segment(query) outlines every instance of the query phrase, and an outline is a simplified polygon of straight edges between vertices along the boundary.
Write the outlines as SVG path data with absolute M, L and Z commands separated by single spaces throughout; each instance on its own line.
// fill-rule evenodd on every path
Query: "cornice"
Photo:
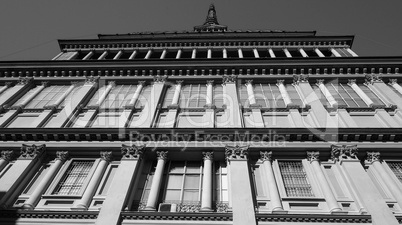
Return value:
M 0 213 L 0 218 L 14 218 L 47 219 L 96 219 L 98 216 L 99 212 L 95 211 L 40 211 L 20 210 L 1 210 Z
M 122 212 L 120 217 L 124 220 L 170 220 L 168 221 L 176 220 L 180 220 L 181 221 L 186 220 L 195 221 L 193 220 L 200 221 L 232 221 L 232 214 L 230 213 L 173 213 L 167 212 L 169 213 L 160 212 L 156 213 L 152 212 Z
M 326 223 L 366 223 L 371 224 L 372 220 L 370 215 L 338 215 L 312 214 L 298 215 L 292 214 L 286 215 L 264 214 L 256 214 L 257 221 L 262 222 L 303 222 Z

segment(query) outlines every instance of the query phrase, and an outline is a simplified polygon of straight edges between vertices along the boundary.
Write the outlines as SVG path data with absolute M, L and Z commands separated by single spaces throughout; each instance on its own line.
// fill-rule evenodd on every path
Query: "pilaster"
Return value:
M 241 116 L 240 105 L 237 96 L 237 90 L 236 86 L 237 76 L 235 75 L 224 75 L 223 77 L 224 93 L 224 101 L 226 105 L 225 113 L 226 119 L 226 126 L 224 127 L 242 127 L 241 120 Z

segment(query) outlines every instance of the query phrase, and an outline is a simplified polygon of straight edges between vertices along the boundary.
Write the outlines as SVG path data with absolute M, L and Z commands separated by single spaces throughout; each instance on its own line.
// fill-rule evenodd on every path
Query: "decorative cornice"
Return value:
M 108 162 L 112 161 L 113 156 L 112 151 L 101 151 L 100 154 L 100 158 L 105 161 Z
M 331 159 L 334 161 L 342 160 L 355 159 L 355 160 L 358 159 L 357 156 L 358 150 L 357 145 L 331 145 Z
M 372 84 L 377 82 L 382 83 L 383 81 L 382 82 L 382 77 L 380 75 L 376 74 L 367 74 L 365 77 L 365 83 L 368 84 Z
M 122 212 L 121 215 L 122 219 L 127 220 L 147 220 L 170 221 L 232 221 L 232 213 L 203 213 L 183 212 L 175 212 L 177 213 L 165 212 L 167 213 L 161 212 L 157 213 L 151 212 Z
M 223 84 L 231 83 L 235 83 L 237 80 L 237 75 L 224 75 L 223 77 L 222 75 L 222 80 Z
M 319 159 L 319 152 L 317 151 L 308 151 L 307 154 L 307 160 L 312 162 L 313 161 L 318 161 Z
M 234 146 L 230 146 L 226 145 L 225 148 L 225 156 L 226 160 L 230 161 L 231 160 L 247 160 L 248 150 L 249 146 L 240 146 L 238 145 Z
M 34 144 L 32 145 L 30 145 L 22 144 L 21 151 L 20 150 L 20 155 L 19 159 L 33 159 L 38 156 L 42 154 L 45 150 L 46 145 L 44 144 L 38 146 Z
M 272 151 L 260 151 L 260 161 L 264 162 L 265 161 L 272 161 Z
M 157 75 L 153 77 L 154 82 L 157 83 L 164 83 L 166 81 L 167 77 L 166 75 L 161 76 L 163 75 Z
M 325 214 L 327 215 L 321 214 L 291 214 L 284 215 L 274 214 L 256 214 L 256 220 L 260 222 L 264 222 L 285 223 L 321 223 L 319 224 L 326 223 L 331 224 L 336 223 L 340 223 L 344 224 L 349 223 L 360 223 L 365 224 L 363 223 L 371 224 L 372 220 L 370 215 L 335 215 Z
M 366 160 L 367 162 L 372 163 L 376 161 L 380 161 L 381 160 L 380 157 L 380 152 L 367 152 L 367 156 Z
M 56 156 L 55 160 L 59 160 L 63 162 L 65 162 L 67 159 L 69 155 L 68 151 L 58 151 L 56 152 Z
M 0 159 L 2 159 L 8 162 L 12 161 L 14 157 L 14 153 L 13 151 L 9 151 L 5 150 L 6 151 L 1 151 L 1 154 Z
M 294 75 L 293 78 L 293 83 L 295 84 L 304 83 L 308 83 L 309 81 L 308 82 L 309 78 L 309 75 L 300 74 L 298 75 Z
M 133 144 L 134 145 L 130 146 L 122 144 L 121 152 L 122 156 L 123 154 L 122 159 L 135 159 L 139 160 L 141 159 L 144 152 L 145 145 L 137 146 Z
M 168 157 L 168 151 L 157 151 L 156 154 L 157 154 L 157 158 L 158 160 L 162 160 L 166 161 Z
M 203 156 L 203 159 L 206 160 L 213 160 L 213 156 L 214 152 L 202 152 Z
M 90 219 L 92 220 L 97 218 L 99 213 L 98 211 L 44 211 L 24 210 L 0 210 L 0 218 L 28 218 L 33 219 L 31 218 L 42 219 L 57 219 L 61 220 L 66 219 L 74 219 L 72 220 L 81 219 Z

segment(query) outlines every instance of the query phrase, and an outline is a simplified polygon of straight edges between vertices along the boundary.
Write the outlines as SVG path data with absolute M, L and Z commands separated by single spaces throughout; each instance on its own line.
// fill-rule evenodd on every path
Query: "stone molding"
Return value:
M 346 160 L 358 160 L 357 153 L 358 155 L 358 150 L 357 145 L 332 145 L 331 148 L 331 158 L 333 161 Z
M 33 78 L 25 77 L 23 78 L 19 78 L 18 83 L 16 84 L 21 85 L 27 85 L 33 83 Z
M 45 150 L 46 146 L 45 144 L 39 145 L 38 146 L 34 144 L 33 145 L 29 145 L 23 144 L 22 145 L 20 153 L 19 159 L 33 159 L 38 156 L 42 154 Z
M 230 161 L 231 160 L 247 160 L 247 158 L 249 146 L 240 146 L 238 145 L 234 146 L 230 146 L 226 145 L 225 148 L 225 156 L 226 160 Z
M 390 85 L 397 84 L 397 79 L 389 79 L 389 83 Z
M 85 84 L 96 84 L 98 82 L 99 78 L 100 77 L 91 77 L 93 76 L 87 77 L 86 75 L 85 80 Z
M 122 156 L 122 159 L 128 160 L 132 160 L 134 159 L 139 160 L 141 159 L 143 154 L 145 151 L 145 145 L 137 146 L 134 144 L 131 146 L 127 146 L 129 145 L 122 144 L 121 152 Z

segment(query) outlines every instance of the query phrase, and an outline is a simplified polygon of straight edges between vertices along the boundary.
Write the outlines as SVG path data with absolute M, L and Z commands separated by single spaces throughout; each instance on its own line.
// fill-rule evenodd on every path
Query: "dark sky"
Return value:
M 50 59 L 59 53 L 57 39 L 81 39 L 96 38 L 98 33 L 107 34 L 152 31 L 192 30 L 193 26 L 202 24 L 206 18 L 208 7 L 212 1 L 196 0 L 45 0 L 0 0 L 0 60 L 31 60 Z M 319 0 L 214 0 L 219 22 L 234 30 L 260 29 L 283 30 L 316 30 L 318 35 L 355 35 L 355 41 L 352 49 L 361 56 L 402 56 L 402 0 L 339 0 L 335 1 Z

